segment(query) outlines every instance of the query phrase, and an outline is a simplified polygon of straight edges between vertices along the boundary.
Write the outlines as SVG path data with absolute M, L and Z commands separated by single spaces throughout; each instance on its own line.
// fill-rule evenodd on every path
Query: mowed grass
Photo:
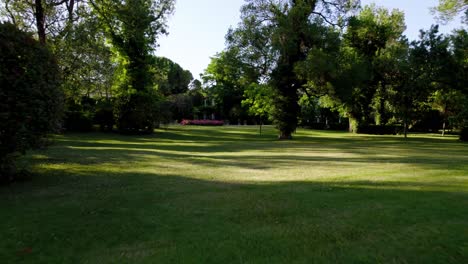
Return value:
M 276 141 L 274 128 L 268 127 L 263 135 L 259 135 L 256 127 L 176 127 L 158 131 L 155 135 L 131 137 L 112 134 L 71 134 L 56 136 L 55 143 L 47 150 L 30 153 L 22 162 L 29 164 L 36 175 L 33 180 L 0 187 L 0 263 L 468 263 L 468 145 L 451 138 L 427 135 L 411 136 L 407 141 L 399 136 L 368 136 L 343 133 L 299 130 L 293 141 Z

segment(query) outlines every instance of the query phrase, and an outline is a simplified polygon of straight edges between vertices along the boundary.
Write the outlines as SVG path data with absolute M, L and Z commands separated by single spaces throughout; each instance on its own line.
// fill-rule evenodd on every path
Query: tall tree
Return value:
M 464 21 L 466 23 L 468 23 L 468 2 L 465 0 L 439 0 L 439 5 L 433 8 L 432 11 L 441 22 L 445 23 L 454 19 L 457 15 L 461 14 L 465 14 Z
M 150 53 L 157 47 L 157 39 L 160 34 L 167 34 L 167 18 L 174 10 L 174 0 L 127 0 L 123 1 L 103 0 L 91 0 L 90 2 L 98 16 L 124 68 L 124 81 L 120 92 L 117 110 L 119 130 L 125 133 L 152 133 L 157 121 L 157 114 L 156 110 L 157 98 L 150 67 L 151 63 Z
M 23 30 L 28 31 L 33 31 L 37 33 L 40 43 L 45 44 L 49 37 L 55 38 L 56 37 L 65 34 L 65 33 L 73 23 L 77 17 L 77 6 L 86 5 L 85 0 L 5 0 L 0 9 L 0 15 Z
M 299 107 L 298 102 L 299 97 L 298 92 L 306 82 L 295 73 L 295 66 L 306 59 L 308 51 L 314 44 L 314 37 L 311 31 L 311 26 L 314 22 L 313 17 L 318 17 L 331 24 L 336 25 L 343 20 L 343 15 L 348 11 L 356 7 L 358 1 L 338 0 L 334 1 L 314 0 L 249 0 L 242 8 L 242 21 L 237 29 L 246 33 L 237 35 L 245 36 L 246 40 L 238 41 L 243 50 L 250 50 L 253 55 L 247 58 L 256 61 L 256 65 L 268 65 L 272 67 L 264 72 L 269 72 L 267 80 L 275 93 L 273 118 L 278 129 L 280 139 L 291 139 L 298 122 Z M 251 41 L 257 34 L 263 42 L 263 46 L 255 45 L 260 42 Z M 270 48 L 270 55 L 265 57 L 265 46 Z
M 385 115 L 385 103 L 386 85 L 384 77 L 385 69 L 379 67 L 379 58 L 387 47 L 400 39 L 405 28 L 404 15 L 401 11 L 395 10 L 389 11 L 388 9 L 376 7 L 374 4 L 363 8 L 357 16 L 350 20 L 349 26 L 344 36 L 345 40 L 344 44 L 352 48 L 367 66 L 368 72 L 367 80 L 354 89 L 360 90 L 355 93 L 354 107 L 358 112 L 348 114 L 351 120 L 356 126 L 352 129 L 356 132 L 359 128 L 360 124 L 368 125 L 374 122 L 375 116 L 379 116 L 379 123 L 385 124 L 386 120 Z M 373 113 L 373 101 L 379 91 L 379 99 L 377 110 L 377 114 Z
M 155 81 L 158 87 L 158 90 L 165 96 L 184 93 L 188 91 L 189 86 L 193 79 L 193 76 L 191 72 L 182 68 L 179 64 L 174 62 L 167 58 L 161 57 L 153 57 L 152 59 L 153 61 L 151 66 L 154 73 L 156 79 Z

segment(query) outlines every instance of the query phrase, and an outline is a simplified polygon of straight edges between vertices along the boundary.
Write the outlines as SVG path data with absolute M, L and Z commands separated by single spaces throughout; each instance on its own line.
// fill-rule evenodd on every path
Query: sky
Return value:
M 208 65 L 211 57 L 225 48 L 225 35 L 230 27 L 235 27 L 240 21 L 240 8 L 243 4 L 245 0 L 176 0 L 175 13 L 169 18 L 168 25 L 169 36 L 160 36 L 159 41 L 160 46 L 156 52 L 156 55 L 166 57 L 179 64 L 185 69 L 190 70 L 195 78 L 199 78 L 199 74 L 201 74 Z M 430 7 L 436 6 L 439 0 L 361 0 L 362 5 L 366 5 L 371 3 L 391 9 L 395 8 L 404 12 L 407 28 L 405 34 L 409 40 L 414 40 L 418 38 L 420 29 L 429 29 L 431 25 L 437 23 L 430 11 Z M 457 19 L 445 25 L 441 25 L 439 30 L 443 33 L 450 33 L 453 29 L 461 27 L 461 19 Z

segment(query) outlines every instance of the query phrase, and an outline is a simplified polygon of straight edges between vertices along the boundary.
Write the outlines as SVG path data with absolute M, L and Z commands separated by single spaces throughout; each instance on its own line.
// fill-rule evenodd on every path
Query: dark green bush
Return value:
M 87 99 L 81 99 L 81 102 L 78 103 L 73 100 L 68 100 L 66 104 L 66 108 L 64 120 L 64 127 L 65 131 L 70 132 L 88 132 L 92 131 L 93 127 L 93 120 L 94 112 L 93 114 L 94 106 L 89 103 Z
M 65 114 L 64 127 L 66 131 L 71 132 L 89 132 L 93 130 L 93 113 L 88 111 L 67 111 Z
M 48 49 L 33 38 L 30 34 L 18 30 L 13 24 L 1 23 L 0 28 L 0 181 L 9 181 L 14 179 L 19 175 L 15 165 L 15 159 L 29 149 L 43 146 L 45 136 L 59 127 L 62 110 L 63 98 L 60 88 L 59 68 L 54 57 Z
M 94 117 L 94 122 L 100 126 L 100 130 L 103 131 L 112 131 L 113 127 L 115 123 L 114 118 L 113 108 L 114 108 L 112 101 L 108 99 L 104 99 L 104 100 L 99 101 L 96 106 L 96 109 Z
M 159 124 L 159 98 L 155 92 L 149 91 L 140 91 L 129 95 L 122 95 L 117 98 L 115 106 L 115 114 L 118 128 L 120 133 L 127 134 L 146 134 L 153 133 L 154 129 Z

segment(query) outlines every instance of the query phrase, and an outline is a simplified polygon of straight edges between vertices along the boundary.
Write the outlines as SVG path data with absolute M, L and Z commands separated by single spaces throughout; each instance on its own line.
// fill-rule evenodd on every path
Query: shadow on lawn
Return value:
M 2 201 L 0 231 L 0 258 L 4 260 L 31 262 L 42 260 L 49 263 L 66 262 L 101 263 L 130 262 L 228 263 L 235 262 L 270 263 L 286 262 L 347 263 L 353 262 L 438 263 L 461 263 L 468 257 L 466 229 L 468 225 L 468 193 L 398 190 L 402 187 L 412 187 L 421 183 L 403 183 L 379 182 L 380 189 L 373 188 L 376 183 L 362 182 L 289 182 L 258 184 L 208 181 L 177 176 L 137 173 L 103 173 L 99 170 L 86 172 L 76 175 L 66 170 L 55 170 L 53 177 L 62 179 L 50 185 L 45 182 L 23 183 L 3 188 L 0 195 Z M 16 253 L 23 248 L 32 248 L 31 253 L 24 255 Z
M 468 257 L 468 193 L 454 187 L 457 183 L 441 181 L 416 182 L 408 181 L 401 182 L 383 181 L 258 182 L 234 183 L 188 178 L 181 169 L 178 175 L 132 172 L 132 164 L 154 162 L 155 171 L 164 172 L 164 163 L 169 161 L 213 167 L 263 170 L 301 166 L 335 166 L 355 168 L 386 163 L 420 166 L 428 170 L 467 171 L 468 147 L 457 142 L 434 138 L 413 138 L 352 136 L 336 133 L 301 132 L 293 142 L 276 141 L 271 131 L 262 136 L 252 134 L 251 130 L 208 129 L 200 128 L 189 130 L 182 128 L 169 130 L 152 136 L 128 137 L 118 135 L 86 134 L 58 136 L 56 144 L 46 151 L 38 152 L 29 159 L 34 164 L 47 164 L 34 181 L 5 186 L 0 189 L 0 218 L 0 258 L 8 263 L 25 262 L 63 263 L 68 262 L 97 263 L 135 262 L 152 263 L 226 263 L 230 262 L 273 263 L 378 263 L 383 262 L 406 263 L 463 263 Z M 102 170 L 100 166 L 126 166 L 126 172 Z

